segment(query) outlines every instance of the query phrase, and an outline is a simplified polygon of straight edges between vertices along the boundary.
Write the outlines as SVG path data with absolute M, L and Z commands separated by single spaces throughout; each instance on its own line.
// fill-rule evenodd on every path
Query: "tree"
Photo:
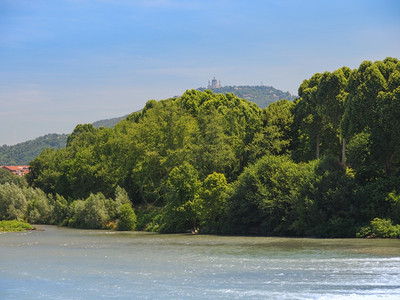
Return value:
M 314 141 L 315 147 L 315 158 L 318 159 L 320 154 L 320 139 L 322 128 L 322 119 L 318 111 L 319 103 L 317 97 L 318 86 L 323 74 L 317 73 L 308 80 L 304 80 L 300 86 L 298 92 L 300 99 L 296 102 L 295 117 L 298 127 L 300 143 L 302 143 L 305 150 L 309 145 L 304 144 Z M 307 136 L 302 136 L 303 131 Z
M 255 164 L 256 160 L 267 154 L 272 154 L 276 155 L 289 154 L 292 141 L 292 135 L 291 130 L 293 119 L 292 108 L 294 107 L 294 103 L 287 100 L 281 100 L 270 104 L 267 108 L 264 109 L 261 117 L 263 122 L 262 130 L 255 133 L 252 142 L 246 146 L 246 150 L 249 162 Z
M 195 209 L 201 185 L 200 181 L 198 179 L 198 171 L 188 163 L 186 162 L 179 166 L 174 168 L 170 173 L 167 180 L 163 186 L 163 194 L 166 200 L 166 204 L 162 212 L 160 231 L 165 232 L 184 232 L 198 227 L 199 223 L 198 214 Z
M 100 229 L 106 228 L 110 218 L 107 208 L 107 201 L 109 201 L 101 192 L 96 194 L 90 194 L 88 198 L 84 200 L 76 200 L 72 203 L 71 207 L 70 218 L 68 224 L 70 226 L 79 228 Z
M 72 146 L 73 141 L 74 141 L 79 135 L 84 134 L 85 136 L 84 140 L 88 136 L 85 134 L 89 133 L 89 136 L 92 132 L 93 134 L 96 130 L 96 128 L 91 124 L 78 124 L 70 135 L 68 135 L 66 144 L 68 148 L 69 147 Z M 83 140 L 82 137 L 81 140 Z
M 27 201 L 25 195 L 20 187 L 12 183 L 7 183 L 0 185 L 0 220 L 24 220 L 26 212 L 27 206 Z
M 131 231 L 135 229 L 136 227 L 137 222 L 137 218 L 135 213 L 131 205 L 127 203 L 120 205 L 119 212 L 119 217 L 117 225 L 117 230 L 122 231 Z
M 200 132 L 195 141 L 195 145 L 193 145 L 195 166 L 200 170 L 200 173 L 203 178 L 214 171 L 225 174 L 229 176 L 237 166 L 235 166 L 237 160 L 230 137 L 226 133 L 224 126 L 224 118 L 215 108 L 211 107 L 210 110 L 202 110 L 198 119 Z
M 246 168 L 233 185 L 232 195 L 228 198 L 228 210 L 225 230 L 232 233 L 239 234 L 266 234 L 279 235 L 294 234 L 293 224 L 298 217 L 297 212 L 300 199 L 300 192 L 309 178 L 310 168 L 301 164 L 296 164 L 288 156 L 280 156 L 266 155 L 254 164 Z
M 341 125 L 343 136 L 349 140 L 361 133 L 368 134 L 371 142 L 371 157 L 380 163 L 382 169 L 384 169 L 387 176 L 392 175 L 392 171 L 393 162 L 399 160 L 400 146 L 399 130 L 400 94 L 400 63 L 398 59 L 392 58 L 387 58 L 383 61 L 377 61 L 373 63 L 369 61 L 364 61 L 356 71 L 350 76 L 348 86 L 348 93 L 345 103 L 345 111 Z
M 341 141 L 343 150 L 345 146 L 345 140 L 341 139 L 340 128 L 340 124 L 344 111 L 344 100 L 347 94 L 346 90 L 348 81 L 351 74 L 351 70 L 345 66 L 333 72 L 326 72 L 322 74 L 318 73 L 314 75 L 308 80 L 303 81 L 299 89 L 299 95 L 301 98 L 297 101 L 294 109 L 295 119 L 295 128 L 297 132 L 298 139 L 297 143 L 306 154 L 310 147 L 309 143 L 315 141 L 315 158 L 318 159 L 321 153 L 328 155 L 340 156 L 341 152 L 340 147 Z M 344 155 L 342 150 L 342 163 L 344 163 Z M 304 154 L 299 155 L 303 156 L 302 160 L 304 160 Z
M 0 167 L 0 185 L 3 184 L 8 183 L 18 185 L 18 186 L 22 186 L 23 184 L 23 182 L 20 177 L 16 176 L 10 172 Z
M 321 78 L 317 93 L 317 97 L 319 102 L 318 108 L 318 112 L 321 116 L 323 127 L 326 132 L 332 131 L 332 136 L 324 139 L 324 143 L 328 154 L 336 156 L 338 155 L 338 145 L 340 140 L 342 140 L 342 153 L 341 163 L 345 165 L 345 151 L 346 139 L 341 138 L 340 125 L 344 112 L 344 102 L 347 95 L 346 91 L 349 77 L 350 77 L 352 71 L 347 67 L 343 67 L 333 72 L 325 72 Z
M 62 166 L 65 162 L 68 154 L 66 149 L 54 150 L 56 149 L 46 149 L 41 152 L 41 154 L 30 163 L 30 172 L 25 176 L 27 181 L 30 186 L 35 187 L 42 189 L 46 193 L 63 193 L 67 192 L 68 188 L 68 184 L 66 180 L 65 176 L 63 176 L 63 170 Z
M 207 176 L 203 183 L 200 193 L 200 198 L 196 204 L 196 209 L 199 213 L 199 217 L 201 220 L 201 230 L 205 232 L 218 232 L 224 220 L 222 219 L 225 213 L 228 188 L 229 187 L 226 180 L 225 175 L 215 172 Z
M 24 190 L 24 191 L 28 204 L 27 210 L 28 222 L 33 223 L 47 224 L 51 224 L 54 220 L 54 203 L 53 199 L 48 197 L 43 191 L 37 188 L 28 188 Z

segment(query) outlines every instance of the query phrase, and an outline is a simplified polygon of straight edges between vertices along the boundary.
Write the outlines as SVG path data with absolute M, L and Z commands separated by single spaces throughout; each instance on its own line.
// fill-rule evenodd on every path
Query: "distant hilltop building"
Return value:
M 208 84 L 207 88 L 210 89 L 216 89 L 221 88 L 221 81 L 218 82 L 216 78 L 214 77 L 211 82 L 211 85 L 209 80 L 208 82 Z

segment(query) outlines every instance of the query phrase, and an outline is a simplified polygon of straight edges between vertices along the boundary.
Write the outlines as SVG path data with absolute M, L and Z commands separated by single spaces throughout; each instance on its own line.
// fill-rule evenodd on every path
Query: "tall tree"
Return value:
M 298 129 L 298 133 L 299 143 L 304 152 L 307 152 L 307 149 L 313 142 L 315 146 L 315 158 L 318 159 L 320 154 L 320 140 L 322 129 L 321 122 L 322 124 L 322 119 L 318 112 L 318 108 L 317 93 L 322 74 L 317 73 L 308 80 L 304 80 L 300 86 L 298 92 L 300 99 L 296 102 L 295 115 L 295 119 Z
M 348 85 L 348 93 L 345 103 L 345 111 L 341 125 L 343 134 L 345 138 L 350 139 L 361 133 L 366 133 L 369 137 L 371 145 L 371 156 L 380 163 L 387 175 L 391 175 L 392 171 L 393 162 L 399 160 L 400 144 L 399 134 L 400 100 L 399 94 L 400 84 L 400 63 L 398 59 L 392 58 L 387 58 L 383 61 L 377 61 L 373 63 L 369 61 L 364 61 L 360 66 L 350 77 Z

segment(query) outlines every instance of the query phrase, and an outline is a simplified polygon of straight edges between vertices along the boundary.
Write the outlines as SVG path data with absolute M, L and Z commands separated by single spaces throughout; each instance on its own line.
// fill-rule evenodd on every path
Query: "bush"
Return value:
M 9 232 L 18 231 L 29 230 L 33 228 L 30 225 L 30 224 L 24 222 L 12 220 L 13 221 L 0 221 L 0 232 Z
M 357 237 L 366 237 L 371 238 L 375 237 L 388 238 L 400 238 L 400 226 L 399 224 L 395 225 L 393 225 L 391 220 L 389 219 L 385 219 L 375 218 L 370 222 L 370 226 L 363 227 L 357 234 Z
M 158 223 L 160 216 L 161 211 L 162 209 L 158 207 L 150 206 L 144 206 L 136 209 L 137 221 L 136 230 L 151 231 L 158 231 Z
M 131 205 L 126 203 L 127 204 L 122 204 L 119 209 L 119 219 L 117 225 L 117 230 L 122 231 L 131 231 L 135 229 L 136 227 L 137 222 L 137 218 L 135 213 Z
M 310 169 L 307 165 L 297 164 L 292 161 L 289 157 L 266 155 L 255 164 L 245 169 L 233 186 L 232 196 L 228 200 L 228 204 L 227 221 L 225 219 L 226 231 L 235 234 L 257 234 L 280 235 L 295 234 L 293 226 L 298 218 L 298 213 L 300 202 L 300 192 L 309 177 Z
M 21 188 L 14 184 L 6 183 L 0 186 L 0 219 L 5 220 L 24 220 L 27 208 L 27 201 L 25 196 Z
M 197 227 L 198 225 L 198 215 L 195 204 L 198 199 L 198 194 L 202 183 L 198 179 L 198 173 L 195 168 L 186 162 L 180 166 L 174 168 L 170 173 L 163 187 L 164 191 L 164 196 L 167 202 L 162 211 L 159 221 L 160 221 L 158 231 L 165 233 L 170 233 L 185 232 Z
M 226 207 L 226 201 L 229 189 L 229 186 L 226 179 L 224 175 L 219 173 L 215 172 L 207 176 L 203 183 L 200 193 L 200 198 L 196 204 L 196 209 L 199 213 L 200 221 L 201 233 L 215 233 L 220 231 L 220 228 L 224 220 L 223 219 Z
M 354 237 L 357 230 L 355 223 L 357 218 L 360 218 L 360 213 L 354 198 L 355 183 L 353 178 L 346 174 L 345 170 L 338 164 L 337 158 L 331 157 L 325 157 L 312 163 L 316 163 L 308 186 L 303 189 L 301 198 L 307 199 L 300 207 L 305 210 L 301 216 L 302 223 L 304 227 L 302 234 L 325 238 L 330 237 Z
M 58 224 L 62 225 L 66 225 L 67 218 L 68 212 L 68 203 L 66 199 L 64 197 L 57 194 L 56 193 L 54 204 L 54 213 L 53 211 L 54 217 L 54 221 Z
M 110 218 L 107 208 L 107 202 L 111 200 L 106 199 L 102 193 L 98 193 L 96 194 L 92 194 L 85 200 L 77 200 L 72 203 L 71 208 L 70 217 L 68 225 L 72 227 L 94 229 L 99 229 L 106 228 L 108 222 Z
M 48 224 L 53 222 L 54 216 L 54 203 L 53 199 L 49 198 L 43 191 L 37 188 L 28 188 L 24 190 L 28 204 L 28 211 L 27 209 L 28 222 L 33 223 Z

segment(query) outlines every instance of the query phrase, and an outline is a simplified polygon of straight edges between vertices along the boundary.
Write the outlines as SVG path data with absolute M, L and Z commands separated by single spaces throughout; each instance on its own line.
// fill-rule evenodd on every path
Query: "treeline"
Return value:
M 78 125 L 68 138 L 66 147 L 58 150 L 46 149 L 30 163 L 31 171 L 26 179 L 31 188 L 40 190 L 54 198 L 62 197 L 70 215 L 61 219 L 71 226 L 76 226 L 73 209 L 95 209 L 104 205 L 89 199 L 95 195 L 104 199 L 114 199 L 117 190 L 123 189 L 136 209 L 137 229 L 164 232 L 198 231 L 206 233 L 276 235 L 331 237 L 375 236 L 400 237 L 400 69 L 400 61 L 394 58 L 387 58 L 383 61 L 364 62 L 355 70 L 344 67 L 332 72 L 318 73 L 302 83 L 299 89 L 299 98 L 294 101 L 280 100 L 263 109 L 233 94 L 215 94 L 211 91 L 190 90 L 178 98 L 148 102 L 142 111 L 131 114 L 112 128 L 95 128 L 91 125 Z
M 30 161 L 39 155 L 44 149 L 49 148 L 53 148 L 57 149 L 65 147 L 67 136 L 66 134 L 50 134 L 28 141 L 11 146 L 4 145 L 0 147 L 0 165 L 28 165 Z
M 265 86 L 261 85 L 259 86 L 225 86 L 211 90 L 216 93 L 224 93 L 222 94 L 232 93 L 239 97 L 255 103 L 261 108 L 265 108 L 271 103 L 284 99 L 290 100 L 294 100 L 296 97 L 292 95 L 288 92 L 284 92 L 271 86 Z M 202 91 L 206 91 L 206 88 L 199 88 L 198 90 Z
M 82 200 L 67 201 L 64 197 L 58 194 L 54 195 L 45 193 L 39 188 L 28 187 L 25 180 L 14 175 L 3 169 L 0 169 L 0 220 L 23 220 L 33 224 L 52 224 L 65 225 L 80 228 L 130 230 L 134 230 L 137 222 L 135 214 L 126 191 L 119 187 L 116 188 L 115 195 L 111 198 L 106 198 L 102 193 L 94 194 L 90 194 L 86 199 Z

